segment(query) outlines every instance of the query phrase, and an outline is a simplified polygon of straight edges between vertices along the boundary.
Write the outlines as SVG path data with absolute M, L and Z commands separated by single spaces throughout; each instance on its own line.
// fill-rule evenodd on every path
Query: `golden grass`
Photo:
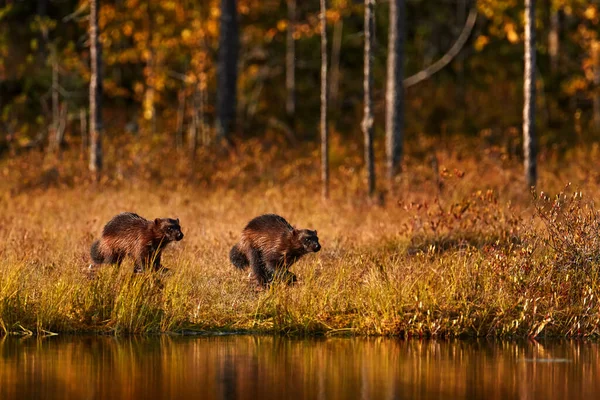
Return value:
M 201 151 L 194 169 L 176 150 L 153 150 L 128 142 L 107 153 L 107 177 L 98 185 L 85 180 L 85 162 L 67 153 L 61 162 L 34 153 L 1 161 L 4 195 L 0 199 L 0 329 L 1 333 L 93 332 L 140 333 L 197 330 L 251 331 L 292 334 L 341 334 L 421 336 L 526 336 L 547 335 L 587 336 L 598 334 L 600 249 L 595 246 L 599 227 L 596 210 L 585 200 L 597 198 L 600 173 L 589 168 L 591 160 L 597 159 L 598 146 L 577 149 L 564 155 L 542 154 L 540 187 L 552 195 L 534 200 L 522 181 L 520 164 L 499 148 L 480 149 L 457 143 L 436 151 L 440 170 L 436 173 L 427 157 L 408 158 L 396 193 L 386 192 L 371 201 L 365 198 L 359 151 L 333 143 L 332 198 L 324 202 L 320 197 L 316 149 L 287 152 L 279 144 L 264 148 L 252 140 L 229 155 L 211 150 Z M 292 268 L 300 280 L 292 287 L 276 284 L 266 291 L 254 291 L 245 273 L 231 267 L 227 254 L 248 219 L 265 212 L 280 213 L 294 225 L 318 230 L 323 251 L 306 256 Z M 172 270 L 168 275 L 149 273 L 134 275 L 130 259 L 120 267 L 104 266 L 94 280 L 86 277 L 89 247 L 109 218 L 122 211 L 134 211 L 147 218 L 180 217 L 185 240 L 171 245 L 163 256 L 163 264 Z M 584 193 L 583 201 L 567 192 L 557 203 L 553 200 L 569 180 Z M 432 145 L 420 144 L 408 149 L 407 154 L 431 153 Z

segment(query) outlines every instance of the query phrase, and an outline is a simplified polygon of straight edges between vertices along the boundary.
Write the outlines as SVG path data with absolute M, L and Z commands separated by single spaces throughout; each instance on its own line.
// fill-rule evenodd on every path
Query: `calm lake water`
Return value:
M 259 336 L 167 337 L 129 338 L 56 336 L 45 338 L 0 338 L 0 399 L 344 399 L 600 399 L 600 357 L 598 344 L 572 341 L 547 342 L 432 341 L 381 339 L 351 339 L 347 338 L 299 340 Z

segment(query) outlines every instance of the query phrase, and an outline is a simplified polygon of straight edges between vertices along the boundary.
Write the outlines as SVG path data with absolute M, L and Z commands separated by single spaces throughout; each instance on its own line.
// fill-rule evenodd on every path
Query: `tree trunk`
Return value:
M 403 71 L 404 73 L 404 36 L 403 32 L 405 17 L 405 0 L 390 0 L 390 20 L 388 38 L 387 74 L 386 91 L 386 141 L 387 173 L 390 184 L 399 171 L 400 167 L 403 149 L 404 102 Z
M 594 41 L 592 44 L 593 77 L 594 90 L 593 101 L 593 117 L 594 127 L 597 132 L 600 132 L 600 41 Z
M 202 143 L 205 147 L 210 143 L 209 131 L 205 119 L 205 110 L 207 102 L 208 102 L 207 97 L 208 97 L 207 90 L 207 82 L 206 73 L 202 73 L 199 88 L 199 121 L 201 133 Z
M 157 59 L 153 45 L 153 33 L 154 29 L 153 24 L 153 14 L 150 1 L 147 6 L 146 24 L 146 28 L 148 31 L 148 36 L 146 46 L 148 57 L 146 61 L 145 75 L 146 85 L 143 102 L 143 115 L 146 122 L 150 124 L 149 128 L 151 135 L 156 135 L 156 120 L 155 97 L 155 83 L 156 59 Z M 147 126 L 145 122 L 144 126 Z
M 460 52 L 456 57 L 455 69 L 457 74 L 456 99 L 456 103 L 458 107 L 463 108 L 465 107 L 465 77 L 464 52 Z M 460 27 L 465 23 L 467 8 L 467 0 L 457 0 L 456 19 L 457 19 L 456 28 L 454 31 L 455 35 L 460 35 Z
M 559 11 L 553 1 L 550 1 L 550 30 L 548 34 L 548 49 L 550 60 L 551 72 L 556 73 L 558 69 L 558 63 L 560 47 L 560 20 Z
M 536 96 L 535 77 L 536 65 L 535 42 L 535 0 L 525 0 L 525 49 L 524 60 L 525 64 L 524 73 L 524 98 L 523 121 L 523 136 L 525 177 L 528 187 L 536 186 L 537 178 L 536 142 L 535 125 L 535 104 Z
M 90 81 L 89 99 L 90 105 L 90 122 L 89 126 L 90 136 L 90 152 L 89 169 L 93 174 L 97 181 L 103 165 L 102 142 L 102 116 L 101 112 L 102 108 L 102 81 L 101 77 L 102 61 L 102 51 L 99 40 L 98 17 L 98 13 L 100 6 L 100 0 L 90 0 L 90 64 L 91 62 L 90 70 L 91 74 Z
M 59 87 L 59 72 L 56 47 L 55 49 L 54 47 L 51 53 L 52 61 L 52 129 L 52 133 L 50 136 L 50 144 L 51 150 L 55 152 L 59 149 L 60 145 L 59 140 L 59 123 L 60 113 L 59 106 L 60 108 Z
M 295 89 L 295 59 L 296 55 L 294 34 L 295 30 L 296 16 L 296 0 L 287 0 L 288 14 L 287 44 L 286 51 L 286 89 L 287 93 L 286 104 L 286 110 L 288 121 L 293 127 L 293 122 L 296 108 Z
M 196 89 L 194 93 L 191 107 L 192 109 L 192 120 L 190 125 L 188 129 L 188 148 L 190 161 L 193 166 L 195 160 L 197 147 L 198 137 L 198 99 L 198 90 Z
M 81 159 L 85 159 L 85 154 L 87 151 L 88 146 L 87 123 L 87 112 L 85 108 L 81 107 L 79 111 L 80 117 L 80 123 L 81 145 Z
M 176 117 L 176 125 L 175 144 L 177 148 L 181 148 L 183 144 L 183 130 L 185 115 L 185 102 L 186 104 L 185 86 L 178 91 L 178 105 Z
M 237 63 L 238 59 L 239 43 L 236 0 L 221 0 L 221 8 L 219 49 L 217 71 L 217 110 L 216 133 L 217 139 L 224 139 L 228 137 L 235 121 L 237 76 Z
M 320 0 L 321 47 L 321 109 L 320 120 L 321 142 L 321 166 L 322 188 L 322 194 L 323 198 L 329 198 L 329 144 L 328 135 L 327 112 L 328 89 L 327 84 L 327 41 L 326 0 Z
M 340 60 L 343 26 L 343 19 L 340 18 L 334 25 L 331 62 L 330 91 L 330 98 L 329 96 L 330 103 L 335 108 L 338 100 L 339 86 Z
M 375 180 L 373 142 L 373 122 L 372 99 L 371 89 L 372 87 L 372 70 L 373 53 L 372 48 L 374 32 L 374 6 L 375 0 L 365 0 L 364 23 L 364 76 L 363 80 L 364 96 L 364 112 L 362 126 L 364 141 L 364 151 L 365 167 L 367 171 L 368 191 L 369 196 L 373 196 L 375 189 Z
M 64 137 L 68 120 L 68 106 L 66 102 L 63 102 L 60 106 L 58 123 L 56 132 L 55 136 L 56 150 L 60 155 L 61 149 L 64 142 Z

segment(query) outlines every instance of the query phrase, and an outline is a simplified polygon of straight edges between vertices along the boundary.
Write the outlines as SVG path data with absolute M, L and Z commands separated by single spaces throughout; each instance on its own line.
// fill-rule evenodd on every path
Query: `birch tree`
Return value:
M 321 46 L 321 109 L 320 120 L 321 142 L 321 166 L 322 188 L 322 195 L 325 199 L 329 197 L 329 164 L 328 166 L 329 152 L 327 114 L 327 101 L 328 97 L 327 74 L 327 40 L 326 17 L 326 0 L 320 0 L 320 12 Z
M 535 122 L 535 98 L 536 94 L 535 81 L 536 60 L 535 47 L 535 0 L 525 0 L 525 23 L 524 82 L 524 97 L 523 120 L 524 169 L 526 182 L 529 187 L 535 186 L 537 179 L 536 141 Z
M 402 32 L 404 24 L 405 4 L 405 0 L 390 0 L 390 19 L 388 37 L 387 72 L 386 91 L 386 153 L 387 175 L 390 183 L 399 171 L 403 148 L 404 102 L 403 72 L 404 70 L 404 36 Z
M 548 51 L 550 59 L 550 63 L 551 71 L 555 74 L 558 70 L 558 64 L 560 48 L 560 17 L 558 5 L 556 1 L 550 1 L 550 27 L 548 35 Z
M 597 91 L 600 86 L 600 42 L 596 40 L 592 44 L 592 54 L 593 76 L 593 83 L 596 90 L 593 96 L 593 116 L 594 128 L 598 133 L 600 130 L 600 93 Z
M 373 196 L 375 189 L 375 176 L 374 163 L 373 140 L 373 121 L 372 98 L 371 90 L 372 86 L 372 72 L 371 70 L 373 58 L 373 53 L 372 48 L 374 32 L 374 12 L 375 0 L 365 0 L 364 23 L 364 76 L 363 80 L 364 96 L 364 112 L 362 126 L 364 141 L 364 154 L 365 166 L 367 173 L 368 192 L 369 196 Z
M 99 40 L 98 18 L 98 14 L 100 6 L 100 0 L 90 0 L 90 23 L 89 27 L 90 45 L 90 85 L 89 94 L 90 122 L 89 126 L 90 142 L 90 152 L 89 169 L 94 175 L 97 181 L 103 165 L 102 138 L 102 76 L 102 51 Z

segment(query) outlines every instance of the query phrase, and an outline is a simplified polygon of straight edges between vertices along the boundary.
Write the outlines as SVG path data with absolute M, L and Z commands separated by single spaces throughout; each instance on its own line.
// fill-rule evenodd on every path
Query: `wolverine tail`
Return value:
M 92 247 L 91 245 L 90 253 L 92 261 L 96 264 L 101 264 L 104 262 L 104 258 L 99 249 L 99 245 L 100 243 L 98 239 L 97 241 L 93 242 Z
M 249 261 L 245 254 L 241 252 L 238 246 L 239 245 L 234 245 L 231 249 L 229 255 L 230 260 L 233 265 L 237 268 L 242 270 L 248 267 L 249 265 Z

